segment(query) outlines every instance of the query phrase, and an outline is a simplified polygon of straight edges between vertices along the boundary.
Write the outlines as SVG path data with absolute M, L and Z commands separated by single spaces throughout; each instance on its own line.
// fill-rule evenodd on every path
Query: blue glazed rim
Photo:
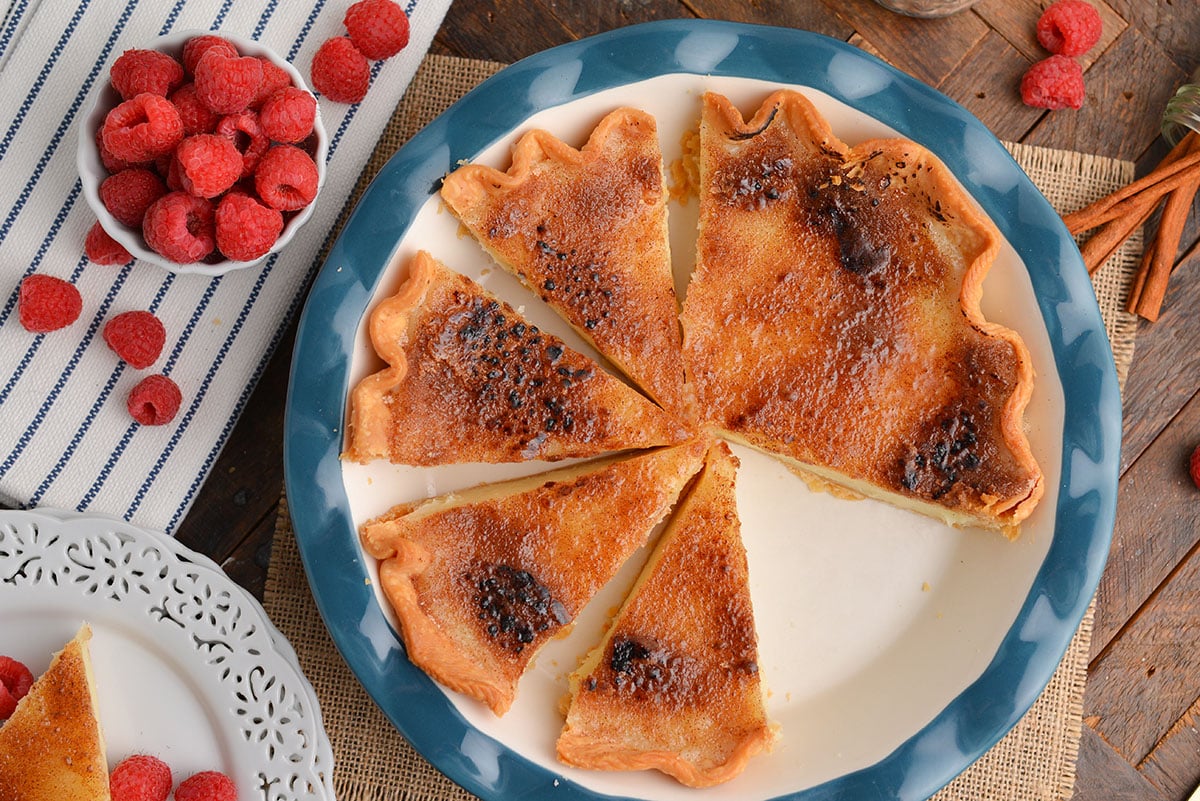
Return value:
M 926 799 L 993 745 L 1019 721 L 1053 676 L 1097 588 L 1110 545 L 1115 515 L 1122 412 L 1113 359 L 1090 279 L 1060 218 L 995 137 L 969 112 L 937 91 L 844 42 L 809 32 L 728 22 L 674 20 L 636 25 L 554 48 L 516 63 L 482 83 L 410 140 L 380 171 L 346 224 L 308 296 L 297 335 L 285 419 L 285 481 L 297 540 L 317 605 L 341 654 L 377 704 L 422 755 L 465 789 L 491 801 L 547 796 L 565 799 L 609 799 L 529 761 L 471 727 L 424 674 L 409 663 L 396 637 L 384 654 L 369 634 L 392 631 L 369 586 L 352 525 L 338 462 L 355 330 L 398 241 L 445 174 L 539 110 L 625 84 L 672 72 L 751 78 L 813 87 L 889 125 L 937 153 L 999 226 L 1028 269 L 1061 379 L 1066 409 L 1060 485 L 1053 540 L 1015 621 L 985 671 L 929 723 L 876 764 L 777 799 L 820 801 L 827 799 Z M 986 166 L 969 156 L 987 153 Z

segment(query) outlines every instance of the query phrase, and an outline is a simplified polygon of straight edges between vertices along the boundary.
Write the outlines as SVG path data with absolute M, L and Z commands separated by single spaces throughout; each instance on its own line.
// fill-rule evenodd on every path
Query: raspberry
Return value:
M 116 220 L 128 227 L 139 228 L 146 210 L 153 202 L 166 193 L 167 189 L 162 179 L 149 169 L 133 167 L 109 176 L 99 185 L 99 195 L 103 204 Z
M 106 171 L 110 173 L 115 173 L 134 165 L 121 159 L 116 158 L 104 145 L 103 140 L 103 128 L 102 126 L 96 130 L 95 138 L 96 148 L 102 164 Z
M 270 149 L 262 158 L 254 175 L 255 187 L 259 196 L 267 206 L 283 211 L 295 211 L 303 208 L 313 201 L 318 191 L 318 168 L 306 152 L 292 145 L 280 145 Z
M 265 135 L 274 141 L 284 143 L 297 143 L 303 141 L 313 130 L 317 107 L 316 99 L 309 92 L 290 86 L 279 90 L 270 96 L 263 105 L 259 115 L 260 124 Z
M 159 156 L 172 150 L 183 139 L 183 125 L 178 111 L 172 103 L 164 97 L 147 93 L 143 93 L 119 104 L 108 113 L 102 128 L 103 144 L 116 158 L 133 163 L 152 161 Z
M 1051 53 L 1066 56 L 1080 56 L 1097 44 L 1102 34 L 1102 20 L 1097 10 L 1084 0 L 1058 0 L 1045 9 L 1037 23 L 1036 32 L 1039 43 Z
M 32 274 L 23 279 L 20 285 L 18 297 L 18 315 L 23 328 L 34 333 L 45 333 L 68 326 L 78 318 L 82 309 L 82 297 L 75 286 L 59 278 L 41 274 Z
M 118 314 L 107 322 L 103 330 L 103 338 L 110 348 L 123 360 L 136 369 L 143 369 L 153 364 L 158 358 L 165 342 L 165 329 L 161 321 L 152 313 L 148 311 L 135 310 Z
M 224 774 L 216 771 L 206 771 L 193 775 L 179 784 L 175 792 L 175 801 L 237 801 L 237 789 L 231 779 Z
M 204 53 L 211 49 L 215 49 L 224 54 L 231 57 L 237 57 L 239 54 L 235 46 L 230 42 L 216 35 L 208 34 L 194 37 L 185 42 L 182 52 L 182 61 L 187 74 L 194 75 L 196 70 L 197 64 Z
M 1191 478 L 1198 488 L 1200 488 L 1200 445 L 1197 445 L 1191 455 L 1189 463 L 1189 470 Z
M 252 261 L 267 253 L 276 241 L 283 226 L 282 212 L 263 205 L 254 198 L 240 192 L 232 192 L 220 200 L 215 213 L 216 243 L 219 251 L 228 258 L 237 261 Z
M 237 114 L 224 116 L 217 125 L 216 133 L 231 140 L 241 154 L 242 162 L 241 178 L 247 177 L 253 174 L 261 157 L 270 148 L 270 141 L 261 128 L 259 116 L 252 111 L 247 110 Z
M 165 801 L 170 793 L 173 782 L 172 774 L 168 765 L 156 757 L 148 755 L 133 755 L 122 760 L 110 774 L 110 790 L 112 801 Z
M 409 20 L 403 9 L 391 0 L 360 0 L 351 5 L 345 14 L 344 23 L 350 39 L 363 55 L 372 60 L 386 59 L 397 54 L 407 45 L 409 38 Z
M 13 706 L 26 695 L 34 682 L 34 678 L 31 672 L 22 662 L 7 656 L 0 655 L 0 687 L 7 696 L 12 699 Z M 5 711 L 0 708 L 0 719 L 6 718 L 11 714 L 11 710 Z
M 313 87 L 331 101 L 343 103 L 359 103 L 365 96 L 370 82 L 370 67 L 367 59 L 348 37 L 332 37 L 322 44 L 313 57 L 310 74 Z
M 184 190 L 199 197 L 212 198 L 226 191 L 241 177 L 243 164 L 242 156 L 232 140 L 218 134 L 199 134 L 187 138 L 178 146 L 175 157 L 179 164 L 180 176 Z
M 124 100 L 128 100 L 139 94 L 148 93 L 165 96 L 184 81 L 184 67 L 170 56 L 155 50 L 134 49 L 126 51 L 115 61 L 110 69 L 111 83 Z
M 194 84 L 189 82 L 183 85 L 170 95 L 170 100 L 176 107 L 180 115 L 183 126 L 185 137 L 199 133 L 213 133 L 221 116 L 208 108 L 197 96 Z
M 194 79 L 197 95 L 210 109 L 220 114 L 230 114 L 246 109 L 254 97 L 263 77 L 261 62 L 253 57 L 232 57 L 215 48 L 209 48 L 197 62 Z
M 1084 89 L 1082 67 L 1071 58 L 1060 55 L 1054 55 L 1032 65 L 1022 79 L 1020 92 L 1023 102 L 1030 106 L 1049 109 L 1081 108 L 1084 98 Z
M 212 204 L 207 200 L 181 191 L 174 191 L 163 196 L 148 208 L 142 224 L 143 237 L 150 248 L 171 261 L 178 263 L 193 263 L 205 258 L 214 250 L 215 244 Z
M 110 236 L 97 220 L 88 232 L 85 242 L 85 253 L 92 262 L 105 265 L 126 264 L 133 258 L 126 248 Z
M 182 392 L 172 379 L 160 374 L 153 374 L 145 378 L 132 388 L 127 399 L 127 410 L 134 420 L 144 425 L 162 425 L 170 422 L 178 412 L 182 401 Z M 176 799 L 183 799 L 179 794 L 182 784 L 176 792 Z
M 259 109 L 270 96 L 279 90 L 292 85 L 292 76 L 285 70 L 266 57 L 258 57 L 262 65 L 263 73 L 263 78 L 250 105 L 254 109 Z

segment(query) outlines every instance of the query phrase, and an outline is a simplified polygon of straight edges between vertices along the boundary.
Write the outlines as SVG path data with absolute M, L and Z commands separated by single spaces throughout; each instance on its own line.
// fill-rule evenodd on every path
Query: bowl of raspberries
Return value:
M 129 49 L 116 58 L 80 128 L 77 159 L 83 192 L 103 231 L 133 256 L 177 273 L 216 275 L 255 264 L 284 247 L 310 216 L 324 179 L 328 142 L 316 100 L 297 69 L 262 44 L 220 31 L 181 31 L 157 39 L 149 49 Z

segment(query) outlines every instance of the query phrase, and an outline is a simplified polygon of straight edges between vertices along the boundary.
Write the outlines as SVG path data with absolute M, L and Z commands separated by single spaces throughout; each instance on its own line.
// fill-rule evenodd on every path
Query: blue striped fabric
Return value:
M 93 264 L 82 255 L 85 234 L 96 219 L 84 201 L 75 165 L 77 134 L 93 93 L 106 82 L 108 66 L 126 49 L 151 46 L 157 36 L 181 30 L 223 30 L 264 42 L 306 74 L 314 51 L 328 37 L 345 33 L 341 21 L 350 0 L 323 0 L 302 4 L 268 0 L 80 0 L 74 4 L 40 0 L 10 0 L 0 29 L 0 193 L 0 502 L 21 507 L 41 506 L 110 514 L 147 527 L 172 532 L 186 513 L 272 353 L 303 300 L 303 291 L 319 267 L 317 258 L 362 169 L 446 12 L 450 0 L 404 0 L 412 26 L 410 45 L 397 57 L 373 64 L 373 83 L 365 103 L 355 106 L 319 101 L 329 138 L 328 175 L 313 216 L 283 252 L 254 267 L 215 278 L 171 274 L 145 262 L 114 268 Z M 33 272 L 53 275 L 75 283 L 85 300 L 81 319 L 66 329 L 36 336 L 21 328 L 15 311 L 19 281 Z M 148 309 L 164 320 L 169 338 L 163 354 L 151 368 L 136 371 L 116 358 L 100 337 L 105 322 L 119 312 Z M 125 408 L 128 391 L 151 371 L 168 375 L 182 388 L 184 404 L 172 424 L 154 427 L 136 425 Z

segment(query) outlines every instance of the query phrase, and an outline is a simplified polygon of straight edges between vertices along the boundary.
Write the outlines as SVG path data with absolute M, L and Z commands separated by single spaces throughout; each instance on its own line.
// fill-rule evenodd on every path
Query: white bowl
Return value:
M 109 174 L 101 161 L 95 135 L 110 110 L 122 100 L 109 81 L 105 80 L 94 92 L 90 107 L 82 120 L 77 143 L 77 166 L 85 198 L 104 230 L 139 260 L 149 262 L 175 273 L 215 276 L 254 265 L 285 247 L 304 223 L 311 217 L 317 198 L 287 220 L 277 240 L 267 253 L 252 261 L 199 262 L 183 264 L 170 261 L 147 247 L 140 230 L 127 226 L 113 218 L 99 198 L 99 185 Z M 286 71 L 291 77 L 294 86 L 311 92 L 302 75 L 287 61 L 261 43 L 221 30 L 212 31 L 192 29 L 175 32 L 158 38 L 146 45 L 146 49 L 158 50 L 181 60 L 183 45 L 191 38 L 202 35 L 217 35 L 231 42 L 243 56 L 265 57 Z M 316 149 L 313 155 L 318 171 L 318 197 L 325 182 L 328 141 L 318 105 L 314 125 Z

